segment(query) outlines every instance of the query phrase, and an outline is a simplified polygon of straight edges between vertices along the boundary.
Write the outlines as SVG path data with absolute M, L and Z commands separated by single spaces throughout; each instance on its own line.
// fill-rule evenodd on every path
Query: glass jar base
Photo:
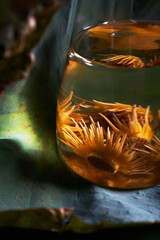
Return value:
M 96 167 L 90 163 L 90 162 L 74 153 L 59 149 L 59 151 L 62 157 L 63 161 L 67 164 L 69 168 L 85 179 L 102 187 L 108 187 L 122 189 L 134 189 L 145 188 L 154 186 L 158 184 L 160 184 L 160 176 L 159 174 L 160 170 L 160 166 L 154 169 L 154 171 L 147 172 L 138 174 L 125 174 L 119 171 L 112 173 L 104 168 L 101 169 Z

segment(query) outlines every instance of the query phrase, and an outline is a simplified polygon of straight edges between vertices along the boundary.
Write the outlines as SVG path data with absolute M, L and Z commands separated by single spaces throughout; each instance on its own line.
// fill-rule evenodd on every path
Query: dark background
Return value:
M 12 228 L 2 227 L 0 228 L 0 232 L 1 236 L 5 236 L 0 239 L 2 239 L 11 237 L 17 239 L 40 239 L 51 240 L 49 239 L 59 240 L 68 238 L 70 240 L 79 240 L 81 239 L 86 240 L 90 239 L 94 240 L 101 239 L 108 239 L 129 240 L 159 240 L 160 238 L 160 227 L 158 224 L 154 224 L 151 226 L 148 225 L 144 226 L 138 226 L 126 227 L 128 228 L 123 227 L 111 229 L 107 229 L 88 234 L 79 234 L 70 232 L 54 233 L 56 232 L 38 230 L 26 229 Z

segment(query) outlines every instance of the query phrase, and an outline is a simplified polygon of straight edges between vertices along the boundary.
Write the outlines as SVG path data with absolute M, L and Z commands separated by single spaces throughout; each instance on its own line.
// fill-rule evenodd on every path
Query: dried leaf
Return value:
M 0 73 L 1 77 L 0 86 L 0 94 L 4 90 L 7 85 L 13 82 L 15 82 L 24 78 L 27 76 L 33 64 L 35 58 L 33 53 L 31 53 L 32 49 L 38 44 L 41 38 L 44 33 L 46 28 L 51 20 L 55 12 L 60 6 L 62 1 L 60 0 L 55 1 L 51 0 L 46 4 L 45 1 L 40 1 L 36 2 L 32 1 L 22 1 L 16 0 L 16 2 L 11 1 L 11 5 L 13 13 L 11 15 L 15 14 L 16 15 L 14 23 L 8 22 L 5 24 L 11 26 L 14 33 L 11 43 L 6 42 L 5 47 L 4 45 L 5 50 L 3 56 L 0 60 Z M 0 21 L 0 26 L 2 25 L 3 21 Z M 25 17 L 23 17 L 23 12 L 24 14 Z
M 63 226 L 63 222 L 67 216 L 74 210 L 71 208 L 56 208 L 58 209 L 52 208 L 37 208 L 39 209 L 21 210 L 16 210 L 6 211 L 0 212 L 0 226 L 18 227 L 32 229 L 53 230 L 60 230 Z

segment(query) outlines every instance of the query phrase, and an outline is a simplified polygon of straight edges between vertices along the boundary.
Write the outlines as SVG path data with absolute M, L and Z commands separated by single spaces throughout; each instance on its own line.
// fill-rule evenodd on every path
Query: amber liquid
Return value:
M 102 186 L 106 186 L 118 188 L 139 188 L 152 186 L 160 183 L 160 144 L 159 118 L 160 66 L 160 24 L 149 22 L 107 22 L 100 25 L 88 28 L 80 32 L 73 38 L 69 55 L 58 99 L 59 109 L 57 112 L 57 136 L 60 154 L 69 167 L 83 177 Z M 116 104 L 118 101 L 124 109 L 121 112 L 118 105 L 112 105 L 109 111 L 104 108 L 109 106 L 106 104 Z M 121 152 L 117 150 L 119 146 L 117 142 L 121 143 Z M 111 136 L 112 140 L 107 137 L 107 130 Z M 99 135 L 103 135 L 103 139 L 97 140 Z M 96 106 L 94 99 L 100 103 Z M 148 107 L 150 111 L 148 115 L 146 113 Z M 111 143 L 111 149 L 106 145 Z M 88 131 L 88 136 L 85 135 L 85 131 Z M 131 110 L 127 110 L 129 104 Z M 135 119 L 137 117 L 138 125 Z M 78 131 L 75 129 L 78 125 Z M 142 108 L 142 112 L 138 107 Z M 110 120 L 108 122 L 105 117 Z

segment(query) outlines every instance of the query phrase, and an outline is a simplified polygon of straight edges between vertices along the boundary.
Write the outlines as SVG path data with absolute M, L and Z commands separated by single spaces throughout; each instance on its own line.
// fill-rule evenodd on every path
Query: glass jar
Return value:
M 81 176 L 99 185 L 117 188 L 140 188 L 152 186 L 160 183 L 160 116 L 159 103 L 160 81 L 160 23 L 158 17 L 155 20 L 156 15 L 155 10 L 159 3 L 156 0 L 154 5 L 152 1 L 145 2 L 142 9 L 138 9 L 136 1 L 117 1 L 108 1 L 100 0 L 90 1 L 79 0 L 78 4 L 74 27 L 63 78 L 57 102 L 57 139 L 60 154 L 67 165 L 73 170 Z M 148 9 L 151 3 L 152 8 Z

